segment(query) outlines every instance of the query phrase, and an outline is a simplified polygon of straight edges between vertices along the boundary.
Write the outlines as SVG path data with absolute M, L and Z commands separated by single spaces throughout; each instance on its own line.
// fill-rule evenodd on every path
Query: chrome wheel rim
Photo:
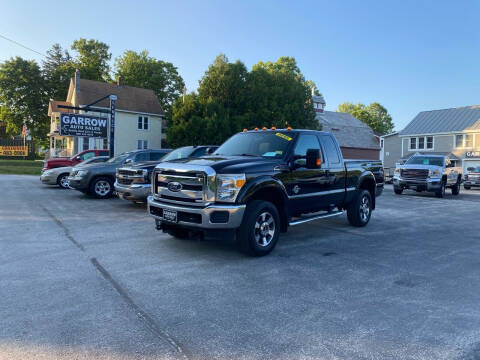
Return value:
M 61 187 L 65 188 L 69 188 L 69 183 L 68 176 L 65 175 L 61 177 L 60 182 Z
M 110 192 L 111 188 L 111 187 L 108 181 L 103 180 L 99 181 L 95 184 L 95 193 L 101 196 L 105 196 Z
M 363 196 L 360 203 L 360 217 L 363 223 L 367 222 L 370 214 L 370 201 L 368 197 L 367 196 Z
M 273 239 L 275 232 L 276 226 L 275 221 L 271 213 L 264 211 L 257 218 L 254 229 L 254 235 L 256 243 L 261 247 L 265 247 L 269 245 Z

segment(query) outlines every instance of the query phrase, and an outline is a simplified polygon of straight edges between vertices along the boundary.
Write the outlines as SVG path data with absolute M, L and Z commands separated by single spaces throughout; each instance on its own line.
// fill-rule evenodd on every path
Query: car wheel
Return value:
M 441 198 L 443 198 L 445 196 L 445 192 L 446 186 L 445 181 L 442 181 L 440 187 L 440 189 L 435 193 L 436 197 Z
M 362 227 L 368 224 L 371 217 L 372 209 L 372 198 L 369 190 L 362 190 L 347 208 L 347 217 L 350 224 L 357 227 Z
M 102 199 L 103 199 L 107 198 L 111 196 L 113 192 L 113 184 L 111 180 L 109 178 L 105 177 L 99 177 L 95 179 L 91 182 L 90 189 L 90 193 L 97 198 Z
M 237 240 L 241 250 L 246 253 L 252 256 L 264 256 L 270 253 L 275 247 L 278 241 L 280 230 L 280 218 L 277 208 L 270 202 L 258 200 L 252 200 L 247 205 L 245 212 L 244 218 L 240 227 L 237 232 Z
M 459 195 L 460 191 L 460 184 L 458 183 L 456 184 L 451 188 L 452 194 L 453 195 Z
M 64 189 L 68 189 L 70 186 L 69 187 L 69 182 L 68 178 L 69 174 L 67 172 L 66 174 L 62 174 L 58 176 L 57 180 L 57 184 L 62 188 Z
M 469 186 L 465 186 L 464 184 L 464 188 L 465 190 L 469 190 L 472 188 Z
M 398 195 L 401 195 L 403 193 L 403 189 L 399 187 L 394 187 L 394 193 Z

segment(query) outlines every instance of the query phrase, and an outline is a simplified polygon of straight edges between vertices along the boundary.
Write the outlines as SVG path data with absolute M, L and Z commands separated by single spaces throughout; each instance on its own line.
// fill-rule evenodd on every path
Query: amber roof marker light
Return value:
M 257 131 L 259 130 L 258 127 L 255 127 L 254 130 Z
M 292 129 L 289 125 L 287 128 L 288 131 L 292 130 Z
M 262 130 L 267 130 L 267 127 L 263 126 L 265 127 L 262 127 Z
M 276 130 L 276 128 L 277 127 L 273 126 L 272 125 L 271 130 Z
M 247 132 L 248 131 L 245 127 L 243 130 L 243 132 Z

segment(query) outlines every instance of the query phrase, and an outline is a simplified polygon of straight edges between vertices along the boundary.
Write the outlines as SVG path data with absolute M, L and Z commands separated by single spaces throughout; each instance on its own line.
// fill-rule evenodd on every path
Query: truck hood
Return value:
M 128 169 L 126 168 L 135 170 L 140 169 L 152 169 L 161 162 L 159 161 L 144 161 L 146 162 L 141 162 L 130 164 L 123 166 L 123 168 Z
M 433 165 L 414 164 L 407 164 L 400 166 L 400 169 L 411 169 L 430 170 L 442 170 L 443 168 L 439 166 Z
M 160 163 L 168 168 L 168 164 L 170 164 L 174 167 L 175 162 L 176 163 L 191 165 L 208 166 L 214 169 L 216 173 L 226 173 L 230 174 L 272 172 L 274 167 L 282 163 L 282 159 L 269 158 L 249 156 L 223 156 L 213 155 L 199 158 L 189 158 L 166 162 Z
M 58 158 L 52 158 L 47 160 L 48 165 L 49 164 L 64 163 L 68 162 L 72 162 L 70 158 L 66 157 L 62 157 Z

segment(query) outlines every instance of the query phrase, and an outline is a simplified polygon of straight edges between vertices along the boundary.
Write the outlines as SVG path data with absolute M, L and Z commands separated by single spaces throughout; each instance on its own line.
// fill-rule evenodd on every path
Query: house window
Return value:
M 414 137 L 410 138 L 409 149 L 410 150 L 423 150 L 427 149 L 428 150 L 432 150 L 434 147 L 434 141 L 433 136 L 424 136 L 420 137 Z
M 89 139 L 88 137 L 84 137 L 83 139 L 83 143 L 82 148 L 84 151 L 89 149 Z
M 426 148 L 429 149 L 433 149 L 433 136 L 430 136 L 426 137 Z
M 410 138 L 410 149 L 413 150 L 417 149 L 417 138 Z
M 455 144 L 456 148 L 473 148 L 473 134 L 460 134 L 455 136 Z
M 148 148 L 148 140 L 137 140 L 137 150 L 149 149 Z
M 149 118 L 146 116 L 138 116 L 137 125 L 137 130 L 149 130 Z

